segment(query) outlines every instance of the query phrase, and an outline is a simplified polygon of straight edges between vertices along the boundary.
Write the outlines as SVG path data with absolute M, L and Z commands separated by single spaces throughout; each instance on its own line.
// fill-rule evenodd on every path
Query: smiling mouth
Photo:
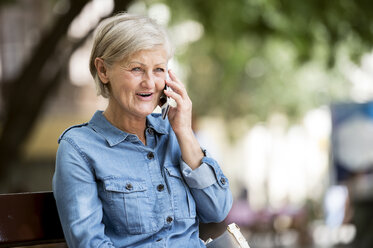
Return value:
M 153 95 L 153 93 L 137 93 L 136 95 L 140 96 L 141 97 L 149 97 Z

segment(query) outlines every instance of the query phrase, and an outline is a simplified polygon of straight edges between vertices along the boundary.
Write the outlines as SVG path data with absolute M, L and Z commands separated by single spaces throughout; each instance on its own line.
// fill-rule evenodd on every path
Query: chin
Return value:
M 143 116 L 141 117 L 145 117 L 151 114 L 152 112 L 153 114 L 154 109 L 143 109 L 139 111 L 138 110 L 138 115 Z

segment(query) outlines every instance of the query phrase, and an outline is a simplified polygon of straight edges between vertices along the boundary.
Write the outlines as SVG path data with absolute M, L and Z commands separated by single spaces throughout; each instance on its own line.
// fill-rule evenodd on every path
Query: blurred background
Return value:
M 92 32 L 100 20 L 119 11 L 149 15 L 166 27 L 175 47 L 175 56 L 169 64 L 186 85 L 193 102 L 195 132 L 200 141 L 220 163 L 230 182 L 235 201 L 225 223 L 237 222 L 252 248 L 268 247 L 373 247 L 373 152 L 373 2 L 366 0 L 308 0 L 232 0 L 228 1 L 206 0 L 91 0 L 1 0 L 0 5 L 0 193 L 40 191 L 50 191 L 58 137 L 68 126 L 88 121 L 97 109 L 105 109 L 106 101 L 97 95 L 88 68 L 88 60 L 92 43 Z M 224 230 L 225 224 L 201 225 L 201 238 L 214 237 Z

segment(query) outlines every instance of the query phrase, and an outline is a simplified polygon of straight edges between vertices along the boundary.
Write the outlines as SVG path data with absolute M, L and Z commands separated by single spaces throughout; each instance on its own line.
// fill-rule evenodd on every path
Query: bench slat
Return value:
M 64 238 L 56 207 L 56 204 L 52 192 L 37 192 L 35 193 L 1 194 L 0 195 L 0 247 L 6 247 L 25 246 L 38 244 L 55 243 L 64 242 Z

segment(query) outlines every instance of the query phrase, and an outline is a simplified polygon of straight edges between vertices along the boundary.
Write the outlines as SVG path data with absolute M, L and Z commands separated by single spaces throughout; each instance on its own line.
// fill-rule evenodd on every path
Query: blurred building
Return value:
M 332 139 L 333 148 L 332 150 L 334 183 L 340 187 L 344 187 L 347 193 L 345 194 L 343 208 L 330 213 L 329 216 L 336 215 L 337 211 L 341 213 L 343 217 L 341 225 L 348 223 L 354 224 L 356 228 L 355 247 L 373 247 L 373 213 L 371 210 L 373 207 L 373 153 L 371 152 L 373 148 L 373 102 L 367 102 L 365 103 L 341 103 L 332 105 L 332 122 L 333 126 Z M 336 201 L 334 201 L 333 207 L 336 205 Z

